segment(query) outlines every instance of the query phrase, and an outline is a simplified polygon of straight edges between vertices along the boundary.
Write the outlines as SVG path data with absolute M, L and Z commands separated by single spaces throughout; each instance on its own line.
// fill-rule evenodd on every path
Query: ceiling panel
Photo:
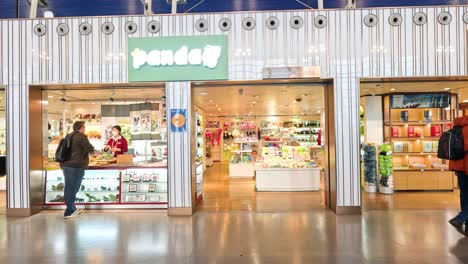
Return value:
M 100 16 L 123 15 L 130 15 L 143 14 L 143 6 L 140 0 L 48 0 L 48 5 L 47 9 L 42 8 L 38 10 L 38 17 L 43 17 L 43 11 L 48 9 L 52 11 L 56 17 L 75 16 Z M 301 9 L 318 8 L 318 4 L 317 0 L 235 0 L 228 1 L 212 0 L 187 0 L 186 4 L 178 5 L 178 13 L 185 13 L 227 12 L 242 11 L 288 10 Z M 412 1 L 402 0 L 358 0 L 356 5 L 360 8 L 373 7 L 419 6 L 442 5 L 463 5 L 468 3 L 468 0 L 416 0 Z M 19 17 L 29 17 L 29 0 L 0 0 L 0 18 L 12 18 L 17 17 L 17 4 L 19 11 Z M 156 14 L 166 14 L 171 12 L 171 7 L 166 0 L 153 0 L 153 12 Z M 324 0 L 324 8 L 344 8 L 347 4 L 347 0 Z
M 266 115 L 309 115 L 314 114 L 324 109 L 324 87 L 320 86 L 286 85 L 272 86 L 254 85 L 256 86 L 241 86 L 198 88 L 195 89 L 195 105 L 205 110 L 208 116 L 246 116 L 253 115 L 257 116 Z

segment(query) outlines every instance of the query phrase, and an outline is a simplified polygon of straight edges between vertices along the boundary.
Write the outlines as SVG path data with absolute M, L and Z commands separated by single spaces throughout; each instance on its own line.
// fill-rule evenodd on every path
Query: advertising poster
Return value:
M 171 109 L 171 132 L 186 132 L 186 109 Z
M 392 95 L 390 98 L 390 108 L 395 109 L 418 108 L 447 108 L 450 104 L 450 94 L 446 93 L 428 93 L 426 94 L 410 94 Z

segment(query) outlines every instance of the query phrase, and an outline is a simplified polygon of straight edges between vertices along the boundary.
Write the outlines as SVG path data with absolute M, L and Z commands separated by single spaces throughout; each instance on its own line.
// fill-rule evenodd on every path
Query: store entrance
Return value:
M 333 88 L 328 81 L 282 81 L 224 82 L 215 82 L 199 83 L 193 85 L 195 141 L 196 202 L 198 211 L 214 212 L 233 211 L 279 212 L 288 211 L 305 211 L 332 207 L 330 196 L 330 168 L 329 161 L 330 131 L 334 129 L 328 125 L 333 115 L 328 110 Z
M 448 171 L 448 161 L 437 158 L 438 142 L 441 133 L 451 128 L 454 118 L 465 115 L 459 108 L 459 103 L 468 101 L 468 77 L 451 77 L 431 78 L 404 78 L 362 79 L 360 88 L 361 96 L 361 141 L 362 145 L 361 158 L 361 170 L 363 194 L 363 210 L 411 209 L 440 209 L 459 210 L 459 194 L 457 180 L 453 172 Z
M 38 204 L 42 202 L 49 209 L 64 209 L 65 178 L 58 164 L 54 159 L 56 150 L 61 139 L 73 131 L 73 124 L 79 121 L 84 122 L 86 129 L 85 133 L 96 151 L 89 156 L 90 162 L 76 198 L 77 207 L 92 209 L 167 208 L 168 191 L 167 172 L 167 140 L 165 84 L 146 84 L 52 85 L 48 86 L 31 86 L 30 91 L 31 102 L 30 117 L 30 131 L 43 131 L 31 136 L 32 155 L 31 164 L 31 171 L 44 168 L 45 172 L 38 175 L 31 172 L 32 186 L 36 186 L 34 192 L 44 194 L 35 196 Z M 38 100 L 40 100 L 41 107 L 35 107 Z

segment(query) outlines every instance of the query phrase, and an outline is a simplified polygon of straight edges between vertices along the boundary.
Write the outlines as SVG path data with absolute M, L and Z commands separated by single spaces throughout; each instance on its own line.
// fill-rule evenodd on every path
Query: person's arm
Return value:
M 120 152 L 124 153 L 128 152 L 128 144 L 127 140 L 123 137 L 122 138 L 122 143 L 121 150 Z
M 111 148 L 112 141 L 112 138 L 108 140 L 107 144 L 104 149 L 105 153 L 106 152 Z
M 82 135 L 83 139 L 82 141 L 82 145 L 84 152 L 91 153 L 95 152 L 94 151 L 94 146 L 92 145 L 87 137 L 88 136 Z

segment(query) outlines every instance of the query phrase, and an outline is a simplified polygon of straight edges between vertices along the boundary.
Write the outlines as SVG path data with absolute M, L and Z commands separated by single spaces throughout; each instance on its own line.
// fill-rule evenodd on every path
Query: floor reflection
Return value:
M 172 263 L 357 263 L 468 263 L 468 240 L 460 235 L 447 224 L 451 211 L 400 211 L 391 212 L 381 211 L 366 212 L 361 216 L 337 216 L 327 211 L 287 213 L 255 213 L 249 212 L 227 213 L 198 213 L 193 217 L 169 218 L 161 213 L 130 212 L 126 213 L 109 213 L 91 212 L 77 219 L 63 220 L 59 213 L 45 213 L 29 218 L 20 219 L 0 217 L 0 263 Z

